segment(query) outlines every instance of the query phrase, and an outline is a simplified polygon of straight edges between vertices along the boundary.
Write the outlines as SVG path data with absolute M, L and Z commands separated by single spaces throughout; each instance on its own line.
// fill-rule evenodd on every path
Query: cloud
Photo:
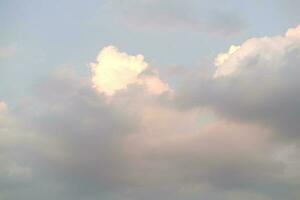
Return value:
M 198 32 L 207 32 L 211 34 L 224 36 L 233 35 L 241 32 L 245 27 L 245 21 L 238 13 L 238 11 L 231 6 L 224 7 L 216 2 L 207 3 L 207 1 L 203 1 L 187 0 L 188 1 L 172 0 L 161 1 L 155 0 L 144 0 L 140 1 L 134 0 L 123 0 L 121 1 L 110 1 L 110 6 L 116 15 L 128 25 L 136 29 L 151 31 L 160 30 L 172 30 L 183 29 L 192 30 Z
M 145 124 L 142 128 L 150 131 L 130 136 L 128 141 L 131 152 L 132 158 L 137 164 L 134 168 L 134 172 L 139 174 L 133 177 L 137 177 L 141 185 L 145 183 L 156 185 L 174 184 L 179 183 L 188 186 L 203 184 L 208 184 L 220 189 L 236 189 L 245 187 L 250 188 L 258 184 L 272 184 L 272 181 L 276 180 L 276 176 L 281 173 L 281 164 L 274 162 L 268 153 L 268 132 L 257 128 L 245 125 L 239 125 L 221 122 L 212 123 L 198 130 L 184 132 L 184 129 L 180 129 L 176 127 L 171 127 L 168 129 L 149 129 L 154 126 L 149 119 L 150 124 Z M 179 120 L 173 122 L 171 117 L 170 124 L 179 123 L 184 117 Z M 155 123 L 155 127 L 163 119 L 159 118 Z M 160 174 L 154 177 L 149 175 L 149 171 L 153 174 Z M 188 123 L 185 123 L 188 129 Z
M 0 124 L 4 123 L 5 130 L 2 134 L 12 137 L 14 131 L 22 133 L 16 135 L 16 140 L 8 143 L 1 134 L 4 129 L 0 129 L 1 149 L 7 146 L 7 157 L 14 160 L 6 162 L 0 166 L 7 166 L 7 170 L 0 168 L 0 180 L 4 180 L 6 176 L 25 174 L 31 172 L 31 177 L 22 182 L 12 179 L 10 183 L 16 186 L 7 188 L 7 183 L 3 183 L 4 187 L 0 186 L 0 192 L 6 199 L 17 199 L 22 196 L 27 199 L 38 199 L 42 198 L 49 199 L 55 198 L 62 199 L 75 199 L 103 197 L 118 188 L 120 184 L 124 184 L 122 180 L 126 174 L 126 164 L 121 139 L 135 129 L 134 116 L 128 112 L 126 107 L 121 109 L 111 104 L 107 104 L 104 96 L 90 87 L 90 83 L 69 69 L 61 69 L 37 88 L 37 95 L 30 98 L 25 107 L 21 107 L 17 114 L 22 123 L 7 127 L 8 123 L 1 119 Z M 23 169 L 15 165 L 15 161 L 19 163 L 26 163 Z M 16 152 L 13 157 L 9 152 Z M 35 135 L 31 140 L 29 135 Z
M 300 177 L 300 173 L 298 169 L 299 169 L 300 165 L 300 161 L 299 154 L 300 150 L 298 146 L 292 144 L 292 145 L 285 146 L 277 151 L 274 155 L 274 158 L 279 161 L 283 162 L 285 165 L 284 175 L 288 177 L 292 177 L 297 178 L 295 177 Z
M 284 149 L 291 144 L 276 139 L 272 129 L 250 121 L 242 122 L 231 118 L 225 119 L 216 115 L 211 120 L 202 98 L 200 107 L 188 110 L 180 109 L 174 105 L 173 96 L 156 95 L 160 84 L 166 85 L 158 77 L 158 72 L 150 68 L 147 62 L 144 68 L 139 66 L 146 61 L 119 51 L 111 46 L 105 54 L 100 53 L 105 59 L 100 59 L 91 66 L 91 70 L 101 69 L 98 74 L 94 70 L 91 77 L 81 76 L 69 67 L 61 68 L 37 86 L 35 95 L 28 97 L 26 104 L 19 105 L 10 112 L 3 102 L 0 114 L 0 160 L 0 194 L 7 199 L 72 199 L 79 200 L 108 199 L 113 200 L 130 199 L 168 199 L 172 200 L 215 199 L 249 199 L 253 198 L 278 200 L 285 199 L 295 199 L 300 182 L 293 164 L 297 157 L 298 147 L 285 154 Z M 218 84 L 203 91 L 193 91 L 195 95 L 206 93 L 206 98 L 214 103 L 211 95 L 221 91 Z M 117 81 L 117 89 L 108 82 L 102 80 L 103 74 L 107 73 Z M 209 79 L 214 84 L 235 74 L 235 72 L 224 76 Z M 220 67 L 237 52 L 230 54 L 219 60 Z M 94 80 L 95 76 L 101 80 L 98 88 Z M 130 74 L 120 81 L 119 76 Z M 199 106 L 199 96 L 196 102 Z
M 221 76 L 225 76 L 231 73 L 236 69 L 232 67 L 235 65 L 229 64 L 226 66 L 224 66 L 224 63 L 241 47 L 239 46 L 231 45 L 233 46 L 230 46 L 228 53 L 221 53 L 216 57 L 215 62 L 215 66 L 219 67 L 218 68 L 215 73 L 214 76 L 214 78 L 217 78 Z
M 90 199 L 102 198 L 107 199 L 154 199 L 171 198 L 177 196 L 190 198 L 180 191 L 181 184 L 188 188 L 198 187 L 203 184 L 213 188 L 225 187 L 224 183 L 217 184 L 219 180 L 231 180 L 223 174 L 223 167 L 227 166 L 233 160 L 237 159 L 231 167 L 242 168 L 240 177 L 232 179 L 232 187 L 236 187 L 245 175 L 252 177 L 252 170 L 240 165 L 239 156 L 240 152 L 246 158 L 253 159 L 252 168 L 264 170 L 264 165 L 269 162 L 268 158 L 261 164 L 256 162 L 256 151 L 263 152 L 265 139 L 259 135 L 249 135 L 246 143 L 252 145 L 241 145 L 240 148 L 232 144 L 235 140 L 241 142 L 241 137 L 247 137 L 246 131 L 240 136 L 229 128 L 228 133 L 223 132 L 226 137 L 220 138 L 217 133 L 219 128 L 205 128 L 199 135 L 197 124 L 198 112 L 183 112 L 175 110 L 171 107 L 162 105 L 159 99 L 148 93 L 141 94 L 129 89 L 115 96 L 108 104 L 105 100 L 105 95 L 90 87 L 89 81 L 79 76 L 70 69 L 65 68 L 60 70 L 38 87 L 36 96 L 31 98 L 30 102 L 26 104 L 26 108 L 19 109 L 17 120 L 5 107 L 3 102 L 0 123 L 1 152 L 0 183 L 0 192 L 7 199 L 17 199 L 21 197 L 33 199 Z M 190 189 L 197 196 L 206 196 L 210 193 L 209 189 L 196 190 Z M 210 158 L 216 156 L 225 150 L 228 155 L 215 163 Z M 220 129 L 225 130 L 228 125 L 221 125 Z M 217 178 L 213 178 L 213 173 L 220 173 Z M 174 195 L 166 195 L 166 191 L 174 193 Z M 275 164 L 274 171 L 278 170 Z M 170 185 L 164 189 L 165 184 Z
M 66 199 L 93 199 L 100 198 L 117 200 L 124 199 L 185 199 L 190 200 L 200 197 L 211 199 L 216 199 L 220 196 L 236 197 L 253 196 L 275 199 L 280 196 L 278 191 L 269 191 L 264 187 L 279 188 L 285 188 L 284 167 L 284 162 L 273 158 L 273 153 L 277 149 L 271 138 L 272 131 L 254 125 L 231 122 L 218 119 L 205 124 L 199 122 L 200 117 L 205 117 L 206 112 L 197 110 L 184 111 L 163 102 L 157 96 L 130 89 L 126 90 L 115 95 L 110 102 L 105 101 L 106 96 L 90 86 L 89 82 L 69 69 L 61 69 L 39 87 L 37 96 L 18 114 L 26 126 L 14 126 L 28 133 L 33 132 L 38 136 L 34 141 L 23 140 L 22 158 L 26 158 L 26 167 L 30 168 L 31 178 L 15 188 L 13 193 L 6 190 L 2 192 L 7 198 L 16 199 L 21 196 L 33 199 L 47 198 Z M 15 170 L 11 167 L 13 171 L 21 172 L 25 174 L 26 170 Z M 232 194 L 232 190 L 239 194 Z
M 250 65 L 261 64 L 259 63 L 251 63 L 252 60 L 257 59 L 257 61 L 263 62 L 264 65 L 259 65 L 260 68 L 268 68 L 275 69 L 281 66 L 277 66 L 283 64 L 279 62 L 282 60 L 288 55 L 290 48 L 297 48 L 297 45 L 299 45 L 300 35 L 300 26 L 296 28 L 288 30 L 285 36 L 270 37 L 260 38 L 254 38 L 247 41 L 241 46 L 236 46 L 232 45 L 227 53 L 222 53 L 218 55 L 215 61 L 215 65 L 218 67 L 215 73 L 215 78 L 230 75 L 240 70 L 245 70 L 246 66 L 244 65 L 250 64 L 249 69 L 256 67 Z M 262 70 L 260 69 L 254 69 L 257 70 Z
M 300 26 L 288 30 L 284 36 L 280 36 L 256 38 L 252 38 L 246 41 L 238 47 L 232 46 L 228 53 L 219 54 L 215 60 L 216 67 L 215 71 L 211 77 L 206 79 L 197 79 L 189 83 L 183 90 L 180 96 L 181 102 L 187 106 L 197 105 L 211 107 L 221 115 L 234 120 L 245 121 L 258 124 L 272 129 L 278 133 L 278 136 L 288 139 L 299 139 L 299 133 L 300 127 L 298 122 L 300 103 L 298 100 L 300 95 L 299 91 L 300 83 L 298 77 L 300 61 Z
M 11 193 L 17 193 L 23 188 L 24 184 L 32 180 L 32 168 L 28 164 L 26 160 L 30 156 L 23 152 L 27 144 L 32 145 L 35 139 L 35 135 L 26 131 L 21 122 L 11 111 L 7 106 L 5 102 L 0 102 L 0 189 L 1 197 L 7 198 L 6 194 Z
M 137 84 L 144 85 L 151 93 L 156 94 L 160 94 L 168 90 L 169 90 L 168 86 L 160 80 L 157 76 L 158 74 L 147 76 L 141 74 L 149 68 L 149 64 L 144 61 L 144 57 L 141 55 L 132 56 L 120 51 L 114 46 L 109 46 L 102 49 L 97 58 L 97 63 L 92 63 L 91 67 L 93 75 L 92 79 L 93 85 L 100 92 L 102 92 L 109 96 L 114 95 L 117 91 L 126 89 L 129 85 L 133 84 Z

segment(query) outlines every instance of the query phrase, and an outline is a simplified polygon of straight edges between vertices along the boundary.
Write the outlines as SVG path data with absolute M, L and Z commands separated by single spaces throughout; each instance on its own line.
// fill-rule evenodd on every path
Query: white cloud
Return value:
M 240 46 L 232 45 L 227 53 L 222 53 L 217 56 L 215 60 L 215 65 L 217 68 L 214 75 L 214 78 L 217 78 L 230 75 L 241 70 L 245 70 L 248 64 L 251 69 L 251 65 L 260 64 L 260 68 L 273 68 L 272 71 L 278 69 L 279 65 L 283 65 L 283 59 L 292 48 L 297 46 L 300 42 L 300 26 L 290 29 L 287 32 L 284 36 L 267 37 L 259 38 L 254 38 L 250 39 L 245 42 Z M 258 59 L 258 63 L 249 63 L 255 59 Z M 244 69 L 240 68 L 244 65 Z M 261 64 L 260 62 L 265 62 Z
M 233 46 L 230 46 L 228 53 L 220 53 L 215 59 L 215 66 L 219 67 L 218 68 L 216 71 L 214 75 L 214 78 L 219 78 L 217 77 L 225 76 L 234 72 L 235 71 L 234 64 L 230 63 L 227 65 L 223 64 L 228 61 L 233 54 L 241 47 L 239 46 L 231 45 Z
M 159 79 L 157 75 L 153 75 L 147 76 L 142 74 L 145 70 L 149 69 L 149 64 L 144 61 L 144 55 L 139 55 L 133 56 L 123 52 L 120 52 L 115 46 L 109 46 L 102 49 L 97 58 L 97 63 L 91 63 L 92 74 L 93 74 L 92 78 L 93 86 L 100 92 L 102 92 L 109 96 L 113 96 L 117 91 L 126 89 L 130 84 L 135 84 L 144 85 L 151 93 L 155 94 L 159 94 L 168 90 L 168 86 Z
M 300 24 L 298 27 L 289 29 L 288 30 L 286 34 L 286 37 L 289 37 L 291 39 L 295 38 L 293 39 L 298 39 L 299 41 L 300 37 Z

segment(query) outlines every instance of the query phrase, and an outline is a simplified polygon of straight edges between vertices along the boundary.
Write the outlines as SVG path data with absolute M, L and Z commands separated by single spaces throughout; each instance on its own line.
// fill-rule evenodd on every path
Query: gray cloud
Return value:
M 289 189 L 294 185 L 286 184 L 288 178 L 284 177 L 284 161 L 273 159 L 272 153 L 277 149 L 270 139 L 271 132 L 252 125 L 231 123 L 226 121 L 215 122 L 200 128 L 197 123 L 200 113 L 196 111 L 179 111 L 170 106 L 162 104 L 160 97 L 148 96 L 143 88 L 132 86 L 117 95 L 110 101 L 90 87 L 91 83 L 70 70 L 61 70 L 39 87 L 37 96 L 31 98 L 25 109 L 15 112 L 18 116 L 17 121 L 23 122 L 7 129 L 11 135 L 14 129 L 18 131 L 22 130 L 22 137 L 18 136 L 18 140 L 22 140 L 22 144 L 16 148 L 16 142 L 6 143 L 12 152 L 17 152 L 11 159 L 20 166 L 14 168 L 9 166 L 10 170 L 14 169 L 15 173 L 24 176 L 21 182 L 13 179 L 10 186 L 7 182 L 1 183 L 6 187 L 1 187 L 0 191 L 6 200 L 22 198 L 29 199 L 100 199 L 116 200 L 123 199 L 196 199 L 200 198 L 217 199 L 249 198 L 254 196 L 263 199 L 279 199 L 283 196 L 294 199 L 279 188 Z M 1 168 L 1 180 L 8 176 L 5 170 Z M 6 127 L 9 123 L 1 119 L 1 121 Z M 3 161 L 3 167 L 9 161 Z
M 235 120 L 242 121 L 246 121 L 259 124 L 277 131 L 279 136 L 286 139 L 299 139 L 299 133 L 300 127 L 298 121 L 300 112 L 299 91 L 300 83 L 298 78 L 300 59 L 299 27 L 291 30 L 284 36 L 280 36 L 259 38 L 255 38 L 245 41 L 237 51 L 232 54 L 228 54 L 229 57 L 216 69 L 215 78 L 196 79 L 188 84 L 179 96 L 181 104 L 188 106 L 195 105 L 208 106 L 212 108 L 222 115 Z M 221 55 L 225 57 L 226 53 Z
M 209 4 L 207 2 L 190 0 L 186 1 L 174 0 L 163 1 L 151 0 L 144 0 L 140 1 L 132 0 L 123 0 L 119 1 L 111 1 L 111 7 L 122 20 L 129 25 L 135 28 L 140 29 L 152 30 L 154 29 L 163 30 L 168 29 L 170 30 L 180 28 L 185 28 L 196 31 L 203 32 L 208 32 L 212 34 L 225 36 L 237 34 L 244 30 L 246 23 L 237 10 L 229 6 L 230 2 L 225 6 L 216 1 Z

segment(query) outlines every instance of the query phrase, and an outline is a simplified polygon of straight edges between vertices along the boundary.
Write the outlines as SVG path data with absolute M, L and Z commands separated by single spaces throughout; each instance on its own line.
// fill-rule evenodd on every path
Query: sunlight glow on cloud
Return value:
M 124 52 L 120 52 L 116 47 L 112 46 L 107 46 L 101 50 L 97 58 L 97 62 L 90 64 L 93 76 L 92 75 L 92 80 L 93 86 L 100 92 L 102 92 L 109 96 L 113 96 L 118 90 L 122 90 L 126 89 L 128 85 L 133 84 L 138 84 L 146 86 L 150 93 L 155 94 L 159 94 L 168 90 L 168 86 L 164 83 L 156 75 L 143 76 L 142 78 L 141 74 L 149 67 L 148 63 L 144 61 L 144 55 L 139 55 L 133 56 L 128 54 Z
M 300 38 L 300 24 L 298 27 L 289 29 L 288 30 L 286 34 L 286 37 L 293 37 Z
M 285 49 L 290 46 L 292 48 L 296 44 L 300 42 L 300 26 L 289 29 L 284 36 L 267 37 L 259 38 L 254 38 L 250 39 L 245 42 L 240 46 L 236 46 L 232 45 L 227 53 L 222 53 L 217 56 L 215 60 L 215 65 L 217 68 L 214 75 L 214 78 L 218 78 L 230 75 L 238 70 L 240 65 L 254 65 L 250 61 L 256 60 L 258 63 L 261 59 L 260 58 L 262 55 L 265 61 L 269 62 L 266 67 L 270 67 L 275 66 L 280 62 L 280 60 L 286 53 Z
M 222 53 L 218 54 L 218 55 L 215 60 L 215 66 L 219 67 L 218 68 L 214 75 L 214 78 L 219 78 L 217 77 L 225 76 L 231 73 L 235 70 L 232 66 L 228 66 L 224 67 L 223 63 L 224 64 L 234 53 L 240 49 L 240 46 L 231 45 L 229 49 L 228 53 Z

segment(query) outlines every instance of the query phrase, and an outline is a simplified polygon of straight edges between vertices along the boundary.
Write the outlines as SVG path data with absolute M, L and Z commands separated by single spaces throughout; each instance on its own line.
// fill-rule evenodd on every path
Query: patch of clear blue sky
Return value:
M 281 8 L 283 0 L 232 1 L 230 5 L 242 15 L 246 25 L 245 30 L 239 34 L 228 37 L 216 36 L 206 32 L 198 32 L 185 27 L 179 27 L 174 30 L 159 29 L 155 30 L 138 30 L 128 26 L 124 22 L 115 17 L 113 12 L 108 8 L 105 0 L 78 1 L 74 0 L 49 1 L 44 0 L 0 0 L 0 48 L 4 49 L 13 46 L 16 50 L 13 56 L 0 58 L 0 98 L 9 101 L 30 94 L 35 85 L 46 77 L 54 70 L 64 65 L 72 65 L 78 72 L 88 75 L 88 63 L 93 61 L 100 50 L 104 47 L 111 44 L 130 54 L 143 54 L 148 62 L 162 67 L 175 64 L 189 67 L 194 66 L 203 59 L 211 58 L 219 52 L 226 50 L 232 44 L 239 44 L 248 38 L 269 35 L 283 34 L 287 28 L 296 26 L 297 20 L 286 17 L 287 13 Z M 228 5 L 229 0 L 219 1 L 220 4 Z M 201 6 L 208 6 L 210 1 L 206 4 Z

